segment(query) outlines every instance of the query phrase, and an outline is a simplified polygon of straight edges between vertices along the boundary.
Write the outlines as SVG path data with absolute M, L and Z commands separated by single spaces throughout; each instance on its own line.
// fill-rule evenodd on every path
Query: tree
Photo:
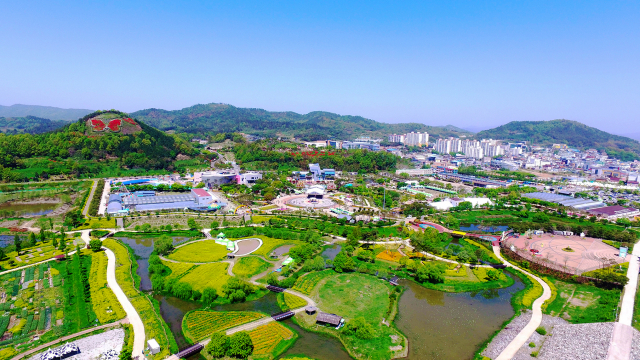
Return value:
M 132 360 L 132 349 L 126 347 L 122 349 L 119 356 L 119 360 Z
M 97 252 L 101 250 L 102 245 L 102 241 L 101 241 L 97 239 L 90 240 L 89 247 L 92 251 Z
M 217 298 L 218 296 L 217 292 L 215 288 L 207 287 L 203 290 L 202 298 L 201 299 L 203 304 L 207 305 L 211 305 Z
M 229 349 L 230 341 L 229 336 L 228 336 L 222 332 L 217 332 L 212 335 L 210 341 L 205 348 L 205 352 L 214 358 L 223 358 L 227 353 Z
M 154 243 L 154 251 L 159 255 L 166 255 L 170 253 L 174 248 L 173 245 L 173 241 L 170 237 L 166 235 L 161 235 Z
M 213 221 L 211 224 L 211 229 L 217 229 L 219 226 L 219 222 L 217 221 Z
M 254 348 L 252 341 L 249 335 L 246 331 L 242 331 L 234 334 L 230 337 L 229 342 L 229 347 L 226 355 L 237 358 L 244 359 L 248 358 L 253 352 Z
M 0 261 L 4 259 L 5 253 L 4 254 L 4 249 L 0 248 Z
M 14 243 L 16 250 L 17 253 L 19 254 L 22 248 L 22 246 L 20 238 L 17 234 L 15 235 L 14 236 Z
M 183 282 L 178 282 L 177 284 L 173 286 L 173 290 L 172 291 L 175 296 L 181 299 L 185 300 L 189 300 L 192 296 L 192 291 L 193 291 L 192 287 L 189 283 Z
M 355 319 L 348 322 L 345 326 L 344 334 L 354 336 L 360 339 L 371 339 L 375 336 L 375 332 L 373 327 L 371 324 L 367 323 L 364 317 L 359 317 Z
M 35 234 L 35 233 L 31 232 L 29 238 L 29 245 L 33 247 L 34 246 L 36 245 L 37 241 Z
M 345 251 L 341 251 L 335 258 L 333 262 L 334 267 L 335 271 L 341 273 L 347 271 L 353 271 L 355 267 L 355 263 L 352 257 L 348 256 Z
M 52 242 L 52 246 L 55 248 L 59 247 L 58 246 L 58 242 L 57 238 L 53 237 Z M 63 234 L 62 236 L 64 236 Z
M 438 264 L 431 262 L 419 267 L 416 271 L 416 276 L 420 282 L 440 283 L 444 282 L 444 275 L 446 268 L 446 266 L 442 264 Z
M 190 230 L 198 230 L 199 227 L 195 220 L 193 218 L 189 218 L 187 222 L 187 224 Z

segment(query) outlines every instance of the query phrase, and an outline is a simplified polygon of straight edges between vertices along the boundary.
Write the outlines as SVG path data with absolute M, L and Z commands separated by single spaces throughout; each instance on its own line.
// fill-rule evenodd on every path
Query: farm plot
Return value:
M 402 258 L 402 254 L 394 250 L 388 250 L 388 249 L 379 253 L 376 257 L 377 258 L 381 260 L 391 261 L 393 262 L 397 262 Z
M 248 332 L 254 346 L 253 356 L 266 356 L 274 358 L 284 351 L 293 342 L 298 335 L 294 332 L 281 324 L 277 322 L 272 322 L 265 325 L 260 326 Z
M 206 338 L 215 332 L 225 330 L 266 317 L 266 315 L 256 312 L 233 311 L 223 312 L 200 310 L 195 310 L 186 314 L 183 319 L 182 326 L 185 336 L 192 341 L 199 341 Z
M 294 285 L 292 289 L 308 295 L 312 292 L 315 286 L 323 279 L 328 276 L 335 274 L 333 270 L 329 269 L 318 272 L 313 272 L 299 278 Z

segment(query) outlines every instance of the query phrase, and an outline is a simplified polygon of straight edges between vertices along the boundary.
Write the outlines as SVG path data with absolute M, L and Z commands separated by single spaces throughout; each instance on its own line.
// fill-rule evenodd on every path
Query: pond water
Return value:
M 334 245 L 327 247 L 321 254 L 322 257 L 326 260 L 331 260 L 333 261 L 337 255 L 341 250 L 341 245 Z
M 500 232 L 509 230 L 509 226 L 491 226 L 476 224 L 472 224 L 468 226 L 460 226 L 459 230 L 464 231 L 477 231 L 491 233 L 496 232 Z
M 14 242 L 14 235 L 0 235 L 0 247 L 6 247 L 13 244 Z M 24 236 L 20 236 L 22 242 L 27 240 L 27 237 Z
M 52 212 L 59 204 L 55 203 L 45 203 L 37 204 L 39 203 L 27 204 L 16 204 L 9 202 L 0 204 L 0 213 L 3 211 L 9 211 L 14 212 L 15 215 L 30 216 L 40 216 L 45 215 Z
M 148 271 L 149 265 L 148 259 L 153 251 L 153 244 L 154 238 L 138 237 L 140 238 L 117 237 L 113 237 L 119 240 L 131 247 L 133 250 L 135 255 L 139 257 L 137 260 L 138 266 L 137 273 L 141 280 L 140 283 L 140 290 L 145 291 L 152 290 L 152 287 Z M 174 246 L 190 239 L 188 238 L 189 237 L 172 237 Z
M 516 281 L 510 288 L 461 293 L 446 293 L 424 288 L 413 281 L 401 280 L 400 284 L 406 288 L 399 302 L 399 311 L 395 321 L 397 328 L 409 338 L 409 355 L 407 359 L 425 360 L 432 359 L 472 359 L 478 346 L 500 328 L 503 322 L 511 317 L 514 313 L 510 301 L 512 294 L 525 287 L 517 277 L 512 277 Z
M 319 360 L 349 360 L 353 359 L 348 354 L 341 343 L 338 339 L 307 331 L 295 324 L 290 318 L 283 322 L 297 332 L 299 336 L 293 346 L 280 356 L 280 359 L 288 355 L 300 355 Z
M 295 246 L 293 245 L 285 245 L 277 248 L 271 252 L 271 256 L 279 257 L 284 254 L 288 253 L 291 248 Z

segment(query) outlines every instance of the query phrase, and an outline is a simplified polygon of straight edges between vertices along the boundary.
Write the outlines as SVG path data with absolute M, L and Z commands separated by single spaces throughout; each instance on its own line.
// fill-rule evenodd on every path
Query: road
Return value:
M 532 309 L 533 315 L 529 322 L 507 346 L 495 360 L 509 360 L 513 358 L 521 347 L 522 348 L 534 332 L 540 325 L 542 320 L 542 304 L 551 297 L 551 290 L 546 282 L 522 269 L 513 265 L 504 259 L 501 255 L 499 246 L 494 246 L 493 249 L 495 255 L 507 266 L 518 270 L 536 280 L 543 288 L 543 293 L 532 305 Z
M 87 217 L 87 216 L 91 202 L 95 193 L 96 187 L 97 189 L 98 180 L 94 180 L 91 190 L 91 191 L 88 197 L 84 208 L 82 214 L 84 215 L 83 216 Z
M 116 322 L 102 325 L 86 329 L 82 331 L 66 336 L 60 338 L 45 344 L 39 346 L 35 348 L 25 352 L 18 354 L 10 360 L 18 360 L 40 351 L 56 344 L 67 341 L 86 334 L 99 330 L 119 326 L 128 323 L 128 321 L 126 318 Z

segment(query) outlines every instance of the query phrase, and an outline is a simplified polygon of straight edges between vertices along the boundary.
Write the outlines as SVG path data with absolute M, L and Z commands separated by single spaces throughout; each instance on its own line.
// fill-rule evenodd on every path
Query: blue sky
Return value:
M 55 2 L 14 1 L 3 4 L 0 14 L 0 42 L 4 51 L 0 57 L 0 105 L 31 104 L 74 108 L 136 110 L 147 108 L 179 109 L 198 103 L 222 102 L 241 107 L 256 107 L 274 111 L 287 110 L 303 113 L 318 110 L 362 116 L 385 122 L 418 122 L 434 125 L 452 124 L 462 127 L 487 128 L 515 120 L 545 120 L 567 118 L 616 133 L 640 131 L 640 2 L 582 1 L 489 2 L 473 1 L 298 1 L 182 2 L 133 0 L 124 2 L 73 1 Z

